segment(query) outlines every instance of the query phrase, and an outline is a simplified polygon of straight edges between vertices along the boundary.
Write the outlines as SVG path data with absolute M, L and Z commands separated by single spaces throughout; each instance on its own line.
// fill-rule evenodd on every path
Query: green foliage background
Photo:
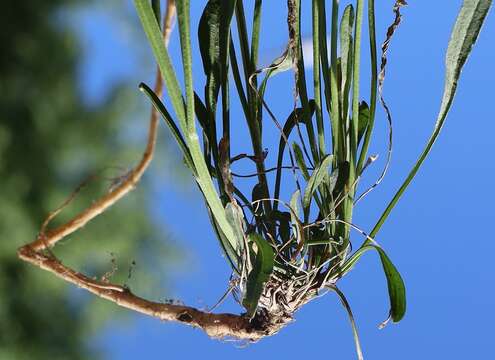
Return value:
M 84 106 L 77 85 L 76 73 L 81 49 L 76 35 L 59 24 L 54 18 L 66 7 L 77 5 L 78 1 L 48 0 L 5 1 L 0 12 L 2 54 L 0 58 L 0 183 L 0 359 L 84 359 L 96 357 L 95 349 L 89 350 L 89 340 L 108 318 L 120 317 L 127 312 L 65 284 L 51 275 L 19 261 L 15 255 L 16 248 L 33 240 L 48 212 L 59 206 L 84 178 L 95 173 L 102 176 L 84 190 L 56 222 L 62 221 L 86 205 L 111 186 L 111 179 L 122 175 L 139 159 L 144 143 L 134 146 L 122 135 L 122 120 L 135 105 L 125 86 L 113 88 L 100 106 Z M 141 185 L 133 193 L 112 209 L 56 248 L 55 252 L 65 263 L 93 276 L 101 276 L 112 268 L 112 257 L 119 267 L 111 281 L 125 283 L 139 294 L 157 299 L 162 290 L 158 285 L 167 258 L 172 257 L 162 229 L 151 223 L 146 206 L 145 186 Z M 137 264 L 128 280 L 129 268 L 133 261 Z M 140 259 L 152 253 L 159 262 L 146 257 L 146 263 Z M 101 170 L 115 165 L 123 167 Z M 147 119 L 141 119 L 145 128 Z

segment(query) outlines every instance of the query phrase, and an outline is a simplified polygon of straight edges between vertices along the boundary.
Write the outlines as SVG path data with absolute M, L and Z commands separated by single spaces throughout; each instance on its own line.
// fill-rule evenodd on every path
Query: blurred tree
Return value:
M 5 2 L 0 12 L 2 53 L 0 59 L 0 178 L 0 359 L 85 359 L 96 355 L 89 350 L 88 337 L 109 317 L 126 311 L 80 292 L 48 274 L 19 261 L 15 255 L 16 248 L 34 238 L 46 214 L 62 203 L 85 176 L 99 170 L 99 178 L 83 191 L 61 216 L 62 220 L 87 204 L 108 188 L 120 176 L 125 175 L 125 169 L 102 170 L 105 166 L 118 165 L 130 166 L 139 159 L 141 148 L 132 147 L 121 133 L 119 122 L 129 109 L 130 103 L 124 87 L 114 88 L 100 106 L 84 107 L 77 89 L 76 72 L 80 51 L 75 34 L 60 26 L 54 19 L 62 8 L 77 1 L 52 0 L 48 1 L 26 0 Z M 150 222 L 146 207 L 146 197 L 141 187 L 56 250 L 63 262 L 94 276 L 100 276 L 118 265 L 112 281 L 126 283 L 136 292 L 149 296 L 158 296 L 152 290 L 164 262 L 154 263 L 149 258 L 150 252 L 163 260 L 165 249 L 170 258 L 170 250 L 157 235 L 157 228 Z M 146 255 L 146 265 L 141 267 L 140 259 Z

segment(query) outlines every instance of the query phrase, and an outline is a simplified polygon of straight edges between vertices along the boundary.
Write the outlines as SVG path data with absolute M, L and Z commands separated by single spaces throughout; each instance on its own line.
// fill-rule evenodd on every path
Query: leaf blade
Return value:
M 477 39 L 483 23 L 492 4 L 492 0 L 465 0 L 456 21 L 448 46 L 446 58 L 446 78 L 443 97 L 436 123 L 433 132 L 421 154 L 403 183 L 387 206 L 371 232 L 369 236 L 374 237 L 381 227 L 415 176 L 429 154 L 441 131 L 453 101 L 456 91 L 459 78 L 463 67 Z
M 360 257 L 370 250 L 375 250 L 378 252 L 386 278 L 390 302 L 390 318 L 395 322 L 399 322 L 404 317 L 406 310 L 406 291 L 403 279 L 395 266 L 382 248 L 376 244 L 362 246 L 343 264 L 341 271 L 343 276 L 355 266 Z
M 304 111 L 302 108 L 297 108 L 291 113 L 284 124 L 280 138 L 279 143 L 277 162 L 277 167 L 275 185 L 274 197 L 278 199 L 280 194 L 281 179 L 282 173 L 282 166 L 285 147 L 287 146 L 287 142 L 293 129 L 297 126 L 297 123 L 306 124 L 303 117 Z M 316 103 L 312 100 L 309 101 L 310 111 L 310 118 L 314 114 Z M 278 209 L 278 202 L 274 202 L 274 209 Z
M 319 165 L 313 172 L 307 183 L 304 193 L 303 198 L 303 206 L 305 214 L 309 213 L 309 208 L 311 203 L 311 199 L 314 193 L 323 181 L 328 173 L 328 169 L 332 163 L 333 159 L 333 155 L 327 155 L 323 157 L 321 162 Z
M 139 88 L 150 100 L 155 108 L 161 115 L 175 139 L 184 156 L 187 165 L 191 170 L 195 174 L 196 173 L 189 149 L 179 129 L 173 120 L 170 114 L 165 107 L 153 90 L 143 83 L 139 84 Z
M 258 303 L 264 289 L 265 284 L 269 279 L 273 271 L 275 254 L 271 246 L 258 233 L 252 233 L 248 235 L 249 241 L 255 243 L 258 251 L 255 257 L 255 262 L 253 268 L 248 276 L 247 283 L 247 288 L 245 297 L 243 300 L 243 305 L 247 311 L 247 315 L 251 318 L 255 315 L 258 305 Z
M 149 1 L 145 0 L 134 0 L 135 6 L 142 24 L 144 30 L 149 41 L 163 78 L 173 106 L 179 120 L 180 125 L 183 130 L 185 130 L 186 116 L 183 103 L 184 102 L 177 77 L 167 50 L 162 40 L 161 31 Z

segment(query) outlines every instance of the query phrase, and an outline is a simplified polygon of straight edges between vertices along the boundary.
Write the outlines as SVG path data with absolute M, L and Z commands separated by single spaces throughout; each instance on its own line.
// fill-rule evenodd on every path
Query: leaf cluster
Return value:
M 181 90 L 169 54 L 160 39 L 160 28 L 148 0 L 135 0 L 136 7 L 162 73 L 179 124 L 146 85 L 140 86 L 163 116 L 183 153 L 185 164 L 191 171 L 206 202 L 213 227 L 238 279 L 238 283 L 248 315 L 252 317 L 259 307 L 268 308 L 264 298 L 272 283 L 291 283 L 303 290 L 286 298 L 289 303 L 325 288 L 333 290 L 348 304 L 335 283 L 350 270 L 367 250 L 377 250 L 387 281 L 391 305 L 390 318 L 396 322 L 402 319 L 406 311 L 405 288 L 401 276 L 385 252 L 374 239 L 381 226 L 428 154 L 439 133 L 451 105 L 460 73 L 491 4 L 491 0 L 465 0 L 454 29 L 447 53 L 447 81 L 439 118 L 433 134 L 419 160 L 371 232 L 367 234 L 352 223 L 357 187 L 366 168 L 375 158 L 368 153 L 379 95 L 389 118 L 390 114 L 381 94 L 388 44 L 401 19 L 400 8 L 407 4 L 399 0 L 394 7 L 396 17 L 383 46 L 382 61 L 379 74 L 375 20 L 374 0 L 367 1 L 369 45 L 371 63 L 370 98 L 363 101 L 360 93 L 362 36 L 365 13 L 365 0 L 357 0 L 346 6 L 339 18 L 340 1 L 333 0 L 329 18 L 325 1 L 312 0 L 311 6 L 313 37 L 313 78 L 311 83 L 306 77 L 301 38 L 301 0 L 287 1 L 288 44 L 285 52 L 265 68 L 258 68 L 258 53 L 261 30 L 262 0 L 256 0 L 249 34 L 243 0 L 209 0 L 204 8 L 199 24 L 198 35 L 206 85 L 202 94 L 195 92 L 193 87 L 189 0 L 177 0 L 177 7 L 185 88 L 185 95 Z M 270 108 L 266 96 L 270 78 L 280 72 L 290 70 L 294 73 L 294 102 L 286 121 L 282 125 Z M 231 142 L 230 85 L 231 78 L 242 108 L 252 145 L 252 155 L 231 155 Z M 272 187 L 267 180 L 266 153 L 263 147 L 263 129 L 267 119 L 280 130 L 275 181 Z M 242 192 L 231 171 L 231 163 L 242 158 L 250 158 L 256 169 L 257 182 L 250 193 Z M 284 174 L 294 181 L 295 187 L 289 201 L 280 189 Z M 367 239 L 352 252 L 351 229 L 357 230 Z M 284 158 L 288 155 L 290 166 L 284 166 Z M 312 86 L 313 100 L 309 96 L 308 86 Z M 330 48 L 326 43 L 330 34 Z

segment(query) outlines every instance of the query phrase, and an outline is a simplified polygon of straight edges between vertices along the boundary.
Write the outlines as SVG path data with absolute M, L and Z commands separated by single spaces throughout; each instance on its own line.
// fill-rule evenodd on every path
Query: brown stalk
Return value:
M 231 314 L 213 314 L 190 307 L 179 305 L 158 303 L 141 298 L 133 294 L 127 287 L 93 279 L 64 265 L 54 256 L 50 250 L 57 242 L 81 228 L 134 189 L 152 160 L 155 147 L 159 115 L 156 110 L 152 107 L 147 144 L 142 159 L 121 183 L 97 200 L 93 204 L 64 224 L 50 230 L 46 230 L 49 222 L 67 205 L 77 192 L 77 189 L 62 206 L 49 214 L 44 222 L 36 239 L 32 242 L 19 248 L 17 253 L 19 258 L 53 274 L 58 277 L 103 298 L 113 302 L 120 306 L 166 321 L 180 322 L 201 329 L 212 338 L 222 338 L 229 337 L 251 341 L 255 341 L 277 332 L 284 325 L 271 322 L 261 314 L 250 321 L 246 316 Z M 163 40 L 168 45 L 176 12 L 175 0 L 168 0 L 163 23 Z M 162 77 L 158 69 L 154 90 L 159 98 L 162 94 L 163 86 Z

